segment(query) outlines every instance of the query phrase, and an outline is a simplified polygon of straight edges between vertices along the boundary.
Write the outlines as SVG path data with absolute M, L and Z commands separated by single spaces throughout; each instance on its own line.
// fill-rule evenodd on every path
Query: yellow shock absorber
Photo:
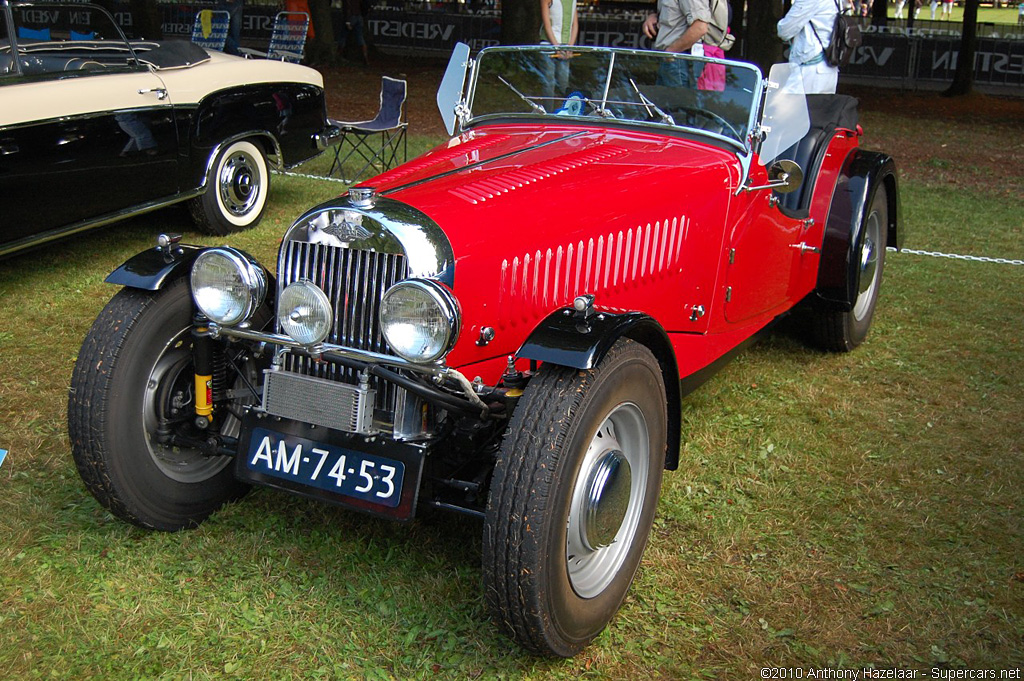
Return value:
M 208 417 L 212 415 L 213 408 L 212 387 L 212 375 L 205 375 L 195 374 L 195 412 L 197 416 L 201 416 Z
M 195 374 L 195 413 L 197 417 L 209 419 L 213 411 L 212 375 L 213 371 L 213 343 L 208 334 L 208 327 L 197 318 L 193 327 L 193 358 Z

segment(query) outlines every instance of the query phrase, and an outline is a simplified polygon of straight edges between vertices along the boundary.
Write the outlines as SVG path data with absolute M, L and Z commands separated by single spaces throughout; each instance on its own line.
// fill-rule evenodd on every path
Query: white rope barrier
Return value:
M 909 249 L 904 248 L 899 251 L 900 253 L 950 259 L 990 263 L 1024 266 L 1024 260 L 1017 259 L 994 258 L 990 257 L 958 254 Z M 894 247 L 889 247 L 887 251 L 896 251 Z
M 273 174 L 309 179 L 339 183 L 350 184 L 351 182 L 346 180 L 337 178 L 320 175 L 299 173 L 295 172 L 274 170 Z

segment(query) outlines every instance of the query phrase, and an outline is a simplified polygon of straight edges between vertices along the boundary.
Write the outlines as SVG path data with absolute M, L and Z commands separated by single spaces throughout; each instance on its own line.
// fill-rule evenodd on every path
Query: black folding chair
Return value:
M 369 169 L 379 167 L 380 173 L 393 168 L 398 161 L 400 151 L 403 163 L 407 157 L 407 123 L 404 119 L 404 105 L 407 93 L 407 81 L 383 76 L 382 80 L 379 109 L 375 117 L 371 120 L 357 122 L 329 121 L 340 130 L 340 140 L 334 147 L 335 157 L 328 174 L 332 176 L 337 168 L 340 178 L 355 182 Z M 343 168 L 350 159 L 363 164 L 351 177 L 346 177 Z

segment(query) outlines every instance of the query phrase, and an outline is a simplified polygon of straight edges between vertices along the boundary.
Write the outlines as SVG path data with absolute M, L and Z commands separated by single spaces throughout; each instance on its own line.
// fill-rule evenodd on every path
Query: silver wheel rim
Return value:
M 573 589 L 581 598 L 592 598 L 602 593 L 616 577 L 634 544 L 644 504 L 650 464 L 649 437 L 648 428 L 642 412 L 636 404 L 627 402 L 617 405 L 601 423 L 587 447 L 574 487 L 567 522 L 566 558 L 569 579 Z
M 872 211 L 868 216 L 864 229 L 865 233 L 859 256 L 859 292 L 853 311 L 854 318 L 860 320 L 864 318 L 870 308 L 880 276 L 880 270 L 878 266 L 879 254 L 878 249 L 882 243 L 881 238 L 881 223 L 879 211 Z
M 166 407 L 168 382 L 188 385 L 186 398 L 194 391 L 190 338 L 191 330 L 191 325 L 177 333 L 162 348 L 149 374 L 143 400 L 143 420 L 149 453 L 154 463 L 163 474 L 177 482 L 191 484 L 206 481 L 221 471 L 232 461 L 230 456 L 205 456 L 197 450 L 158 444 L 154 438 L 159 426 L 159 415 Z M 185 411 L 190 409 L 191 400 L 186 400 Z M 228 421 L 234 420 L 237 428 L 237 419 L 229 417 Z
M 249 213 L 256 204 L 260 196 L 262 179 L 258 162 L 251 154 L 243 150 L 237 150 L 225 157 L 218 175 L 218 188 L 221 201 L 227 211 L 236 217 L 241 217 Z

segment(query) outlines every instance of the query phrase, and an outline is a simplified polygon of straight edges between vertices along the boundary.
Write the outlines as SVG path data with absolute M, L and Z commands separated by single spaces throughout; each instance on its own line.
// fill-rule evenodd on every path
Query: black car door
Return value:
M 34 10 L 14 8 L 0 34 L 0 178 L 0 254 L 91 226 L 163 201 L 177 193 L 177 135 L 171 101 L 158 74 L 135 61 L 127 44 L 112 25 L 100 27 L 110 16 L 67 6 L 35 6 Z

